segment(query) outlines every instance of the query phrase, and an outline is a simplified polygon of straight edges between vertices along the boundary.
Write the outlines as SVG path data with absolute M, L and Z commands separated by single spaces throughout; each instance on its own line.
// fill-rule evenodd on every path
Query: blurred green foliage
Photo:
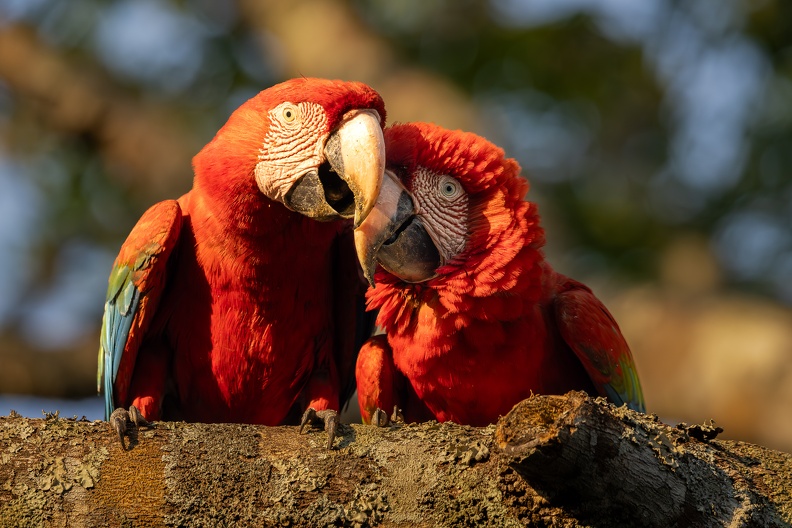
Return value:
M 403 59 L 449 78 L 470 96 L 483 118 L 480 130 L 521 162 L 533 184 L 531 195 L 557 230 L 550 248 L 559 258 L 559 268 L 570 273 L 619 275 L 637 280 L 657 279 L 663 254 L 679 236 L 698 232 L 721 264 L 725 284 L 792 302 L 792 121 L 792 4 L 779 0 L 648 0 L 635 3 L 589 0 L 407 0 L 402 2 L 350 0 L 363 22 L 387 40 Z M 0 17 L 36 26 L 40 37 L 76 65 L 97 71 L 126 97 L 168 108 L 168 118 L 189 135 L 186 141 L 198 150 L 246 97 L 281 79 L 278 41 L 250 29 L 231 3 L 218 0 L 33 1 L 13 0 L 0 10 Z M 77 285 L 89 293 L 84 316 L 98 325 L 107 270 L 118 247 L 144 208 L 167 193 L 135 188 L 135 175 L 107 162 L 96 136 L 64 134 L 44 122 L 0 80 L 0 125 L 6 170 L 36 189 L 36 221 L 26 241 L 13 240 L 13 253 L 26 254 L 25 269 L 7 295 L 13 308 L 0 313 L 0 327 L 31 317 L 30 329 L 40 328 L 36 314 L 64 288 L 55 288 L 64 250 L 73 241 L 94 246 L 104 256 L 82 272 L 93 277 Z M 171 185 L 168 197 L 190 186 L 187 166 L 184 180 Z M 6 257 L 0 273 L 9 275 L 20 260 Z
M 726 284 L 792 301 L 788 278 L 792 275 L 792 89 L 792 6 L 782 1 L 650 1 L 634 3 L 578 0 L 555 2 L 412 0 L 405 2 L 355 2 L 363 17 L 383 34 L 406 58 L 451 78 L 485 108 L 503 114 L 486 133 L 520 161 L 534 182 L 534 195 L 562 226 L 573 256 L 561 265 L 575 273 L 611 273 L 656 280 L 663 254 L 678 236 L 696 232 L 708 240 L 722 267 Z M 524 148 L 525 131 L 556 126 L 567 130 L 544 132 L 559 140 L 554 147 Z M 551 148 L 562 148 L 562 153 L 545 158 Z

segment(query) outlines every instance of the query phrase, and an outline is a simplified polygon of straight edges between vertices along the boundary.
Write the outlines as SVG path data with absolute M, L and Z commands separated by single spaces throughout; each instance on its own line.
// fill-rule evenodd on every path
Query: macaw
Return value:
M 476 134 L 447 130 L 432 124 L 415 123 L 390 126 L 385 132 L 387 162 L 385 178 L 377 202 L 366 220 L 354 231 L 361 264 L 372 287 L 367 292 L 368 309 L 379 309 L 377 323 L 386 333 L 371 338 L 361 349 L 355 369 L 361 414 L 365 423 L 388 423 L 381 411 L 399 407 L 407 421 L 439 420 L 479 426 L 494 422 L 514 405 L 534 393 L 561 394 L 571 390 L 583 390 L 644 412 L 644 399 L 631 352 L 614 318 L 586 285 L 554 271 L 543 256 L 544 235 L 536 205 L 524 199 L 529 186 L 515 160 L 505 158 L 503 150 Z
M 105 412 L 122 441 L 127 418 L 137 425 L 151 420 L 174 419 L 205 422 L 236 422 L 274 425 L 297 421 L 324 420 L 330 448 L 337 428 L 337 411 L 354 387 L 356 295 L 362 298 L 365 288 L 355 253 L 353 228 L 368 216 L 382 183 L 385 159 L 383 133 L 386 114 L 383 101 L 373 89 L 361 83 L 299 77 L 266 89 L 236 109 L 216 135 L 193 159 L 194 181 L 192 189 L 180 198 L 157 203 L 144 213 L 122 246 L 110 276 L 100 340 L 98 385 L 105 398 Z

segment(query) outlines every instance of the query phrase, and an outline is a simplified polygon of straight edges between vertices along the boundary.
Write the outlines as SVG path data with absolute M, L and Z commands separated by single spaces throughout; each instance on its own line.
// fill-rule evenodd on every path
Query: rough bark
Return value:
M 564 396 L 537 396 L 520 403 L 496 425 L 484 428 L 434 423 L 392 426 L 384 429 L 360 425 L 344 426 L 333 450 L 324 450 L 325 433 L 318 430 L 299 436 L 295 427 L 266 427 L 254 425 L 162 423 L 133 435 L 125 451 L 104 421 L 78 421 L 52 416 L 42 420 L 12 416 L 0 418 L 0 526 L 458 526 L 789 526 L 792 521 L 792 456 L 746 443 L 709 439 L 718 431 L 708 426 L 673 428 L 646 416 L 574 393 Z

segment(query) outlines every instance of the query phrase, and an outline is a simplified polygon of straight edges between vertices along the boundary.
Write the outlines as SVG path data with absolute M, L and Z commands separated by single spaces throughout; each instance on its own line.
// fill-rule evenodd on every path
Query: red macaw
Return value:
M 605 396 L 612 401 L 644 412 L 643 395 L 631 353 L 613 317 L 587 286 L 554 271 L 545 260 L 542 249 L 545 239 L 535 204 L 523 200 L 529 187 L 514 159 L 506 159 L 502 150 L 480 136 L 426 124 L 416 123 L 392 126 L 385 131 L 387 169 L 380 196 L 368 218 L 355 231 L 360 260 L 372 285 L 367 294 L 369 309 L 379 309 L 377 323 L 386 333 L 369 340 L 359 354 L 356 371 L 360 408 L 365 423 L 381 421 L 379 409 L 401 408 L 407 421 L 434 419 L 478 426 L 491 423 L 533 393 L 560 394 L 575 389 Z
M 355 255 L 352 221 L 316 221 L 352 218 L 357 226 L 372 209 L 383 178 L 385 108 L 379 94 L 362 83 L 299 78 L 273 86 L 244 103 L 193 160 L 194 188 L 177 200 L 160 201 L 143 215 L 121 248 L 110 276 L 99 351 L 98 385 L 105 392 L 106 414 L 122 439 L 127 417 L 141 423 L 145 420 L 176 419 L 206 422 L 239 422 L 278 425 L 303 415 L 303 423 L 318 416 L 325 421 L 330 447 L 337 427 L 336 410 L 353 389 L 356 295 L 365 292 Z M 130 412 L 112 410 L 115 406 L 133 406 Z

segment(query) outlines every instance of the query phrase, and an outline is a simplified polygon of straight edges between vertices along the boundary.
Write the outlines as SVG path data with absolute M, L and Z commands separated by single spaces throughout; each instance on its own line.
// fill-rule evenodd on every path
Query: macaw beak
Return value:
M 344 115 L 340 125 L 329 136 L 324 147 L 326 162 L 303 176 L 289 192 L 286 198 L 286 205 L 291 209 L 318 220 L 330 220 L 339 218 L 354 218 L 354 225 L 358 226 L 364 221 L 374 206 L 382 184 L 385 165 L 385 148 L 380 116 L 375 110 L 352 110 Z
M 381 189 L 385 167 L 385 146 L 380 116 L 375 110 L 354 110 L 346 114 L 342 123 L 329 139 L 325 150 L 327 158 L 332 168 L 346 181 L 354 196 L 354 226 L 358 226 L 363 222 L 375 205 Z
M 436 276 L 435 270 L 442 264 L 439 252 L 416 213 L 413 198 L 392 172 L 386 170 L 380 194 L 367 219 L 355 229 L 354 236 L 357 255 L 370 286 L 374 286 L 374 275 L 377 263 L 383 266 L 386 270 L 407 282 L 421 282 Z

